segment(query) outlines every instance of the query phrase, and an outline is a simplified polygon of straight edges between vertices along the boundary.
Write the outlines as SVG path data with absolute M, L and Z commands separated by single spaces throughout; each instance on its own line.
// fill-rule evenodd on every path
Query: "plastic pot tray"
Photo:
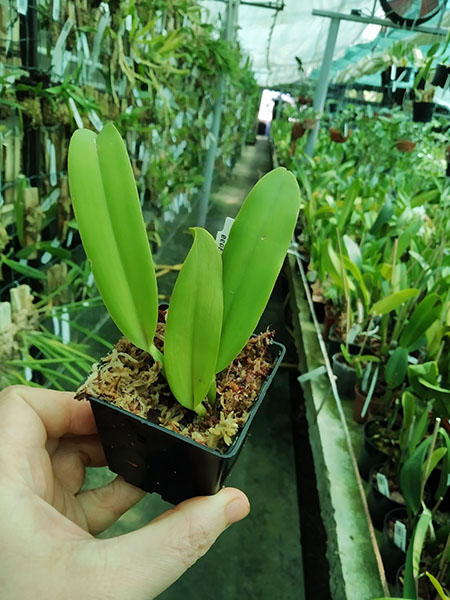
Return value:
M 109 468 L 130 483 L 148 492 L 157 492 L 166 501 L 176 504 L 194 496 L 214 494 L 222 487 L 243 446 L 252 422 L 265 396 L 285 353 L 285 346 L 274 341 L 269 348 L 275 361 L 271 374 L 263 384 L 259 395 L 252 408 L 247 421 L 228 450 L 223 453 L 216 451 L 161 426 L 113 405 L 99 398 L 89 397 L 95 419 Z

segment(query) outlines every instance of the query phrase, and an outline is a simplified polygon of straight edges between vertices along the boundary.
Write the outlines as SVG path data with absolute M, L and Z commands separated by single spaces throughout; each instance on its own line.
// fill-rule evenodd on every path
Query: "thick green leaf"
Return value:
M 385 377 L 386 381 L 391 388 L 394 388 L 402 384 L 407 374 L 408 360 L 408 351 L 400 345 L 391 354 L 385 368 Z
M 438 593 L 439 596 L 441 600 L 450 600 L 450 597 L 445 594 L 444 590 L 439 582 L 431 573 L 427 572 L 426 573 L 427 577 L 429 578 L 432 584 Z
M 288 249 L 297 219 L 300 206 L 300 194 L 297 181 L 293 174 L 283 168 L 278 168 L 265 175 L 252 189 L 240 210 L 233 225 L 222 255 L 223 267 L 223 285 L 224 303 L 222 333 L 216 370 L 218 372 L 226 367 L 242 349 L 253 332 L 268 301 Z
M 418 581 L 421 557 L 426 536 L 432 517 L 431 513 L 426 507 L 420 516 L 416 526 L 408 548 L 405 565 L 404 584 L 403 590 L 405 598 L 412 598 L 417 599 L 418 595 Z
M 125 146 L 118 132 L 112 124 L 107 124 L 98 136 L 91 131 L 85 129 L 76 131 L 70 142 L 68 164 L 70 190 L 76 218 L 85 250 L 92 266 L 93 275 L 109 313 L 122 333 L 138 347 L 150 350 L 156 326 L 158 304 L 155 272 L 132 169 Z
M 354 179 L 352 183 L 348 189 L 345 198 L 344 203 L 339 213 L 339 216 L 337 226 L 338 231 L 342 232 L 352 212 L 354 204 L 360 190 L 360 182 L 358 179 Z
M 28 258 L 35 250 L 46 251 L 52 255 L 63 260 L 70 259 L 71 255 L 71 252 L 65 248 L 53 246 L 51 242 L 38 242 L 37 244 L 31 245 L 24 248 L 17 252 L 15 255 L 18 258 Z
M 370 297 L 360 270 L 348 257 L 344 256 L 342 258 L 345 270 L 348 270 L 353 277 L 356 281 L 359 287 L 357 288 L 360 293 L 362 299 L 364 303 L 365 308 L 368 308 L 370 301 Z
M 438 487 L 435 493 L 435 499 L 439 501 L 439 498 L 444 497 L 448 488 L 450 484 L 449 480 L 450 468 L 450 438 L 444 428 L 440 428 L 439 431 L 440 435 L 442 438 L 444 446 L 447 449 L 447 453 L 445 454 L 441 468 L 441 473 L 439 482 Z
M 359 247 L 353 239 L 347 235 L 344 235 L 343 238 L 344 244 L 346 248 L 349 257 L 352 262 L 361 270 L 363 264 L 361 252 Z
M 406 446 L 408 441 L 409 435 L 409 431 L 413 424 L 414 420 L 417 399 L 410 391 L 404 391 L 401 398 L 403 413 L 402 424 L 401 429 L 399 435 L 399 444 L 402 451 Z
M 345 291 L 346 283 L 349 291 L 355 291 L 355 285 L 351 279 L 349 279 L 345 269 L 345 261 L 357 269 L 346 257 L 343 257 L 344 269 L 343 273 L 340 257 L 335 251 L 333 247 L 333 243 L 331 239 L 325 238 L 322 244 L 322 267 L 325 273 L 329 275 L 333 280 L 335 284 Z
M 168 311 L 164 345 L 165 371 L 168 382 L 175 397 L 184 406 L 194 410 L 203 401 L 214 378 L 221 334 L 223 311 L 222 265 L 220 253 L 213 238 L 205 229 L 193 228 L 194 241 L 190 251 L 178 275 L 173 291 Z
M 371 235 L 377 235 L 383 226 L 390 220 L 394 213 L 394 210 L 392 206 L 392 201 L 390 196 L 387 196 L 384 204 L 380 210 L 375 222 L 372 227 L 370 231 Z
M 409 288 L 407 289 L 401 290 L 385 297 L 380 300 L 373 305 L 370 312 L 379 315 L 384 315 L 399 307 L 405 302 L 410 299 L 416 296 L 419 292 L 419 290 L 415 288 Z
M 439 319 L 442 308 L 442 299 L 436 294 L 428 294 L 415 308 L 412 315 L 404 329 L 400 338 L 399 343 L 406 348 L 411 348 L 419 340 L 424 336 L 427 330 L 435 321 Z
M 1 261 L 13 270 L 26 276 L 35 279 L 39 279 L 43 280 L 46 279 L 46 273 L 35 268 L 11 259 L 2 256 Z
M 422 385 L 419 380 L 422 379 L 434 385 L 437 384 L 439 373 L 438 364 L 434 361 L 429 361 L 421 364 L 409 365 L 407 371 L 409 383 L 415 392 L 420 396 L 421 398 L 424 390 Z
M 429 437 L 422 441 L 411 456 L 405 462 L 400 472 L 400 487 L 405 500 L 407 504 L 413 513 L 417 514 L 420 508 L 421 503 L 422 483 L 422 469 L 426 459 L 426 453 L 433 438 Z
M 423 473 L 426 481 L 431 473 L 438 464 L 447 453 L 447 448 L 441 447 L 436 449 L 435 449 L 431 455 L 430 460 L 426 474 L 425 469 L 426 465 L 423 465 Z
M 426 430 L 428 426 L 429 418 L 429 412 L 430 406 L 426 405 L 425 409 L 423 410 L 418 418 L 416 413 L 416 419 L 414 423 L 409 443 L 409 453 L 412 454 L 418 445 L 424 437 Z

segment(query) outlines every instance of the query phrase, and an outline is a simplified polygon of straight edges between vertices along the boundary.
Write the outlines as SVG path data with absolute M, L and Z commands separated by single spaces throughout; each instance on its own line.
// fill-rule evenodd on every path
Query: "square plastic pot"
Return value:
M 228 450 L 224 453 L 214 450 L 161 426 L 113 405 L 99 398 L 89 397 L 95 419 L 109 468 L 117 474 L 123 476 L 125 480 L 149 493 L 156 492 L 165 500 L 173 504 L 177 504 L 191 497 L 215 494 L 223 485 L 241 451 L 253 420 L 260 407 L 285 353 L 285 346 L 274 341 L 269 348 L 275 361 L 274 367 L 269 377 L 263 384 L 258 397 L 252 408 L 247 421 Z

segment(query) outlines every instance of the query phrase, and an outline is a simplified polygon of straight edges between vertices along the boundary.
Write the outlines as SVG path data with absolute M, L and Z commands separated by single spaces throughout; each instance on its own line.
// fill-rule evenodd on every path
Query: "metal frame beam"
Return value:
M 326 11 L 315 9 L 313 9 L 312 14 L 314 16 L 324 17 L 334 19 L 357 22 L 369 25 L 370 24 L 380 25 L 382 27 L 397 29 L 434 35 L 445 36 L 448 34 L 447 30 L 436 27 L 422 26 L 417 26 L 410 28 L 404 27 L 389 20 L 376 17 L 341 13 L 330 11 Z
M 331 19 L 326 46 L 319 77 L 314 94 L 313 107 L 320 114 L 323 110 L 328 91 L 330 71 L 334 53 L 339 27 L 341 21 L 351 21 L 366 24 L 374 24 L 389 28 L 441 36 L 447 36 L 448 30 L 439 28 L 440 22 L 436 28 L 425 26 L 418 26 L 410 28 L 403 27 L 389 20 L 376 17 L 342 13 L 313 9 L 312 15 Z M 319 131 L 320 123 L 318 120 L 313 130 L 309 131 L 308 137 L 305 148 L 305 153 L 312 158 Z
M 221 73 L 219 81 L 217 95 L 213 110 L 213 120 L 209 134 L 210 138 L 210 144 L 207 151 L 204 166 L 204 181 L 201 189 L 197 224 L 201 227 L 205 226 L 213 178 L 215 162 L 217 152 L 222 114 L 226 88 L 228 81 L 228 77 L 225 73 Z M 238 12 L 240 0 L 227 0 L 226 16 L 223 33 L 223 39 L 227 41 L 233 41 L 236 33 Z
M 323 60 L 319 77 L 314 96 L 313 105 L 314 110 L 320 113 L 323 111 L 328 90 L 330 71 L 334 53 L 340 22 L 340 18 L 331 18 L 327 41 Z M 313 129 L 309 131 L 307 142 L 305 148 L 305 154 L 312 158 L 319 131 L 320 123 L 318 119 Z

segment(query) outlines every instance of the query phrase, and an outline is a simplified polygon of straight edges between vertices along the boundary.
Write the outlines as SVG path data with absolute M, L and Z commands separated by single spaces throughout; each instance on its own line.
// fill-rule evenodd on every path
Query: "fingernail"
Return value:
M 228 524 L 230 525 L 241 520 L 249 514 L 250 508 L 248 501 L 244 498 L 240 497 L 241 498 L 236 498 L 227 504 L 225 511 Z

